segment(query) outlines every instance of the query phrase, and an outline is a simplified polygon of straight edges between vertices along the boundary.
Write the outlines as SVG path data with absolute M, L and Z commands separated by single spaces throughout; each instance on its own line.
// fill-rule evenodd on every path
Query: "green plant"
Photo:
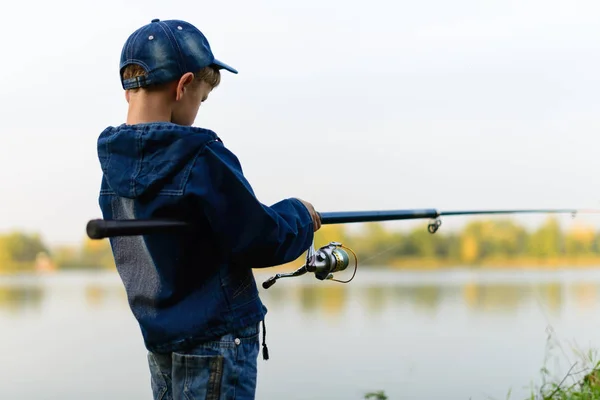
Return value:
M 371 392 L 366 394 L 364 398 L 365 399 L 385 400 L 388 400 L 388 398 L 385 394 L 384 391 L 379 391 L 375 392 Z
M 583 351 L 577 348 L 571 348 L 571 351 L 576 355 L 579 360 L 574 362 L 571 361 L 561 343 L 557 340 L 551 327 L 548 330 L 548 335 L 545 361 L 540 371 L 542 376 L 540 387 L 536 389 L 532 388 L 528 400 L 600 400 L 600 361 L 598 358 L 597 351 L 591 350 Z M 550 370 L 547 365 L 550 353 L 557 348 L 559 348 L 570 367 L 566 373 L 561 376 L 552 377 Z M 560 359 L 555 358 L 558 366 Z

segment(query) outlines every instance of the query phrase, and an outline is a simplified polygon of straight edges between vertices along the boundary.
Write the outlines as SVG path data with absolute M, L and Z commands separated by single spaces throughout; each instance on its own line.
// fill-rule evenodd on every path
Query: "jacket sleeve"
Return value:
M 257 199 L 251 186 L 244 176 L 238 158 L 219 142 L 214 142 L 205 147 L 203 153 L 197 159 L 191 171 L 186 192 L 194 197 L 194 203 L 200 204 L 223 253 L 229 256 L 229 262 L 255 268 L 263 268 L 283 264 L 295 260 L 311 246 L 314 234 L 313 221 L 306 207 L 297 199 L 289 198 L 276 203 L 269 207 L 263 204 Z

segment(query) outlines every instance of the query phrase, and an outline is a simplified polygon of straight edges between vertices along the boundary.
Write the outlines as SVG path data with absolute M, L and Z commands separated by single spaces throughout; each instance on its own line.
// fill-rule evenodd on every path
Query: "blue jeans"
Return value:
M 177 352 L 166 354 L 148 353 L 148 359 L 151 376 L 151 384 L 154 400 L 238 400 L 255 399 L 257 376 L 257 361 L 259 350 L 259 329 L 258 324 L 224 336 L 217 340 L 200 344 L 184 352 Z

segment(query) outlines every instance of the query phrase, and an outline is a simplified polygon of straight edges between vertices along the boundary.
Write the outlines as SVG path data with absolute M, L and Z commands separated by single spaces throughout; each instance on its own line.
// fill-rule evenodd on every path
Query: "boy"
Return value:
M 235 69 L 215 59 L 205 36 L 191 24 L 177 20 L 161 21 L 156 19 L 137 30 L 128 38 L 122 50 L 120 68 L 121 80 L 128 106 L 127 122 L 117 127 L 107 127 L 98 138 L 98 154 L 103 173 L 99 202 L 104 219 L 176 218 L 191 222 L 195 226 L 192 233 L 111 238 L 111 245 L 117 268 L 126 290 L 130 307 L 139 324 L 148 353 L 154 399 L 253 399 L 255 395 L 259 341 L 259 323 L 263 321 L 263 347 L 265 308 L 259 297 L 252 270 L 281 264 L 294 260 L 309 248 L 321 222 L 312 204 L 291 197 L 268 207 L 258 201 L 243 174 L 240 163 L 214 132 L 192 126 L 200 106 L 219 83 L 221 69 L 236 73 Z

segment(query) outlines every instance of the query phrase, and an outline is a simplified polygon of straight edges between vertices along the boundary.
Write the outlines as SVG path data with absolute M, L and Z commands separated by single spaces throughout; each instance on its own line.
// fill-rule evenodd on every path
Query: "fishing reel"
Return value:
M 332 242 L 315 251 L 313 246 L 308 250 L 305 264 L 294 272 L 286 273 L 280 273 L 273 276 L 266 280 L 262 285 L 264 289 L 270 288 L 278 279 L 288 277 L 294 277 L 306 274 L 307 272 L 314 273 L 316 278 L 320 280 L 331 280 L 342 283 L 348 283 L 353 279 L 356 273 L 358 260 L 355 253 L 350 249 L 337 242 Z M 351 261 L 347 250 L 353 254 L 355 261 L 355 267 L 353 275 L 349 280 L 345 281 L 338 280 L 333 278 L 335 272 L 345 271 Z

